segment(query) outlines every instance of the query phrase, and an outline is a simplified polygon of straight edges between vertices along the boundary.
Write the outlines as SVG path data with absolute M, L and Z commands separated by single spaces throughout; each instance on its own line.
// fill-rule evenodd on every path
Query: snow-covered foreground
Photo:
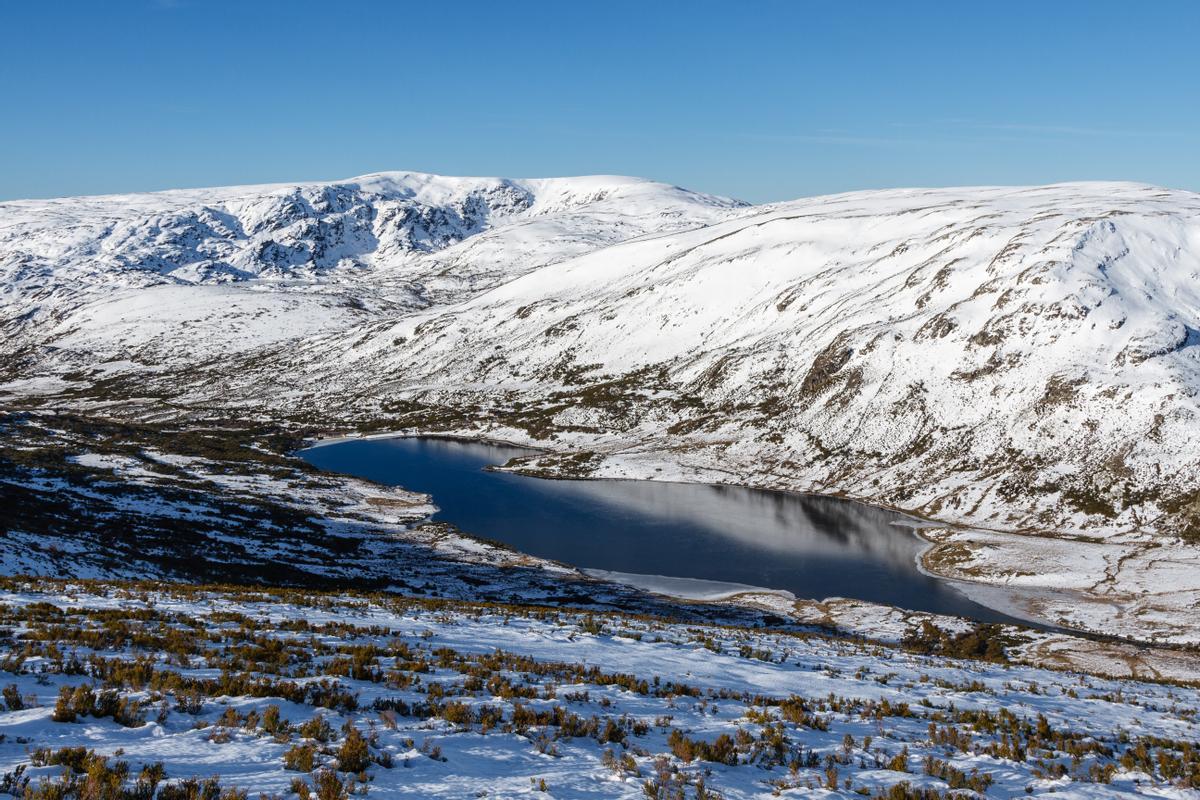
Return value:
M 0 649 L 6 710 L 0 713 L 0 774 L 7 788 L 62 780 L 63 764 L 84 765 L 87 751 L 129 766 L 125 782 L 219 777 L 220 785 L 283 797 L 303 783 L 324 785 L 322 797 L 346 796 L 334 781 L 380 797 L 758 797 L 785 796 L 925 798 L 965 789 L 995 797 L 1054 794 L 1067 797 L 1200 798 L 1200 691 L 1192 687 L 1110 680 L 1081 674 L 915 655 L 892 646 L 617 615 L 367 596 L 118 584 L 9 581 L 0 590 Z M 104 772 L 92 758 L 93 777 Z

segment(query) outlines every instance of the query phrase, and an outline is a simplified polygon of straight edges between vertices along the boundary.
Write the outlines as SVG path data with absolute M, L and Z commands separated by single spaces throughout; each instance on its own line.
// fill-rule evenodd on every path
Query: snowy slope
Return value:
M 13 635 L 0 643 L 8 702 L 0 711 L 0 775 L 14 791 L 66 782 L 62 763 L 93 749 L 92 774 L 126 763 L 128 787 L 154 763 L 164 787 L 197 775 L 256 796 L 288 796 L 324 777 L 322 797 L 348 797 L 341 785 L 381 798 L 750 798 L 1025 797 L 1192 800 L 1200 796 L 1196 687 L 1103 678 L 1080 673 L 914 654 L 891 645 L 621 616 L 374 596 L 238 591 L 138 584 L 9 583 L 0 590 L 0 620 Z M 346 744 L 356 738 L 367 761 Z
M 638 179 L 605 176 L 521 181 L 491 178 L 452 178 L 414 173 L 380 173 L 343 182 L 241 187 L 0 203 L 0 326 L 8 353 L 46 345 L 61 348 L 50 364 L 73 360 L 77 367 L 118 358 L 153 364 L 246 349 L 268 342 L 339 328 L 384 312 L 393 314 L 464 296 L 526 271 L 607 244 L 647 233 L 701 225 L 723 216 L 738 203 Z
M 1196 627 L 1184 621 L 1200 601 L 1200 346 L 1200 196 L 1129 184 L 1075 184 L 1045 187 L 864 192 L 745 210 L 710 226 L 620 243 L 525 275 L 459 304 L 315 339 L 277 354 L 287 385 L 263 384 L 262 372 L 245 365 L 240 394 L 286 407 L 396 428 L 453 430 L 591 454 L 584 462 L 550 457 L 529 466 L 543 473 L 725 482 L 846 495 L 958 524 L 1027 535 L 942 534 L 924 562 L 931 571 L 1018 590 L 1004 600 L 1042 618 L 1099 630 L 1190 639 Z
M 308 359 L 323 379 L 386 396 L 424 391 L 442 403 L 497 401 L 511 392 L 528 404 L 564 391 L 581 396 L 554 417 L 556 425 L 616 432 L 624 445 L 656 437 L 714 447 L 735 474 L 786 474 L 793 488 L 842 492 L 997 527 L 1171 527 L 1163 515 L 1195 495 L 1200 457 L 1196 397 L 1200 372 L 1200 196 L 1133 185 L 1080 184 L 1028 189 L 981 189 L 861 193 L 778 205 L 701 228 L 618 244 L 521 277 L 459 305 L 412 315 L 363 339 L 363 332 L 315 342 Z M 617 383 L 624 403 L 590 403 L 581 386 Z M 660 403 L 651 389 L 686 403 Z
M 535 444 L 555 452 L 528 467 L 543 473 L 729 482 L 851 496 L 981 530 L 940 533 L 925 566 L 944 574 L 1011 587 L 1078 591 L 1082 600 L 1066 607 L 1027 597 L 1043 617 L 1105 630 L 1117 614 L 1131 631 L 1192 640 L 1195 626 L 1180 622 L 1200 601 L 1200 195 L 1126 183 L 861 192 L 754 207 L 633 178 L 473 179 L 389 173 L 344 182 L 0 204 L 0 377 L 11 396 L 67 386 L 93 399 L 168 398 L 171 415 L 193 408 L 346 429 L 451 431 Z

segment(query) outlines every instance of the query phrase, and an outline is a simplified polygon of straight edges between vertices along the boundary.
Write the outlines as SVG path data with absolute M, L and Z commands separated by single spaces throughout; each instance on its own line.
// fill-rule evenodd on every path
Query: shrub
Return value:
M 1008 661 L 1006 646 L 1009 640 L 1000 624 L 978 623 L 969 631 L 955 634 L 946 632 L 927 620 L 923 620 L 919 628 L 911 630 L 902 638 L 902 645 L 911 652 L 940 655 L 957 658 L 975 659 L 1003 663 Z
M 75 693 L 86 688 L 82 686 L 74 690 L 67 686 L 60 687 L 59 693 L 52 716 L 52 720 L 56 722 L 65 723 L 76 722 L 78 714 L 75 709 Z
M 351 727 L 337 753 L 339 771 L 358 773 L 364 771 L 371 763 L 368 744 L 356 727 Z
M 3 699 L 9 711 L 18 711 L 25 709 L 25 705 L 18 688 L 14 683 L 3 688 Z
M 234 788 L 222 789 L 217 778 L 204 779 L 192 778 L 166 785 L 160 785 L 166 773 L 160 763 L 143 767 L 136 780 L 129 785 L 129 764 L 124 761 L 110 761 L 106 758 L 82 747 L 65 747 L 55 752 L 43 747 L 30 755 L 35 766 L 63 765 L 65 769 L 61 777 L 42 779 L 35 788 L 25 787 L 24 800 L 150 800 L 248 800 L 248 792 Z
M 65 766 L 76 772 L 84 772 L 90 760 L 96 757 L 94 751 L 82 746 L 75 747 L 64 747 L 54 751 L 47 748 L 39 748 L 31 753 L 30 760 L 35 767 L 52 766 L 60 765 Z
M 685 762 L 689 763 L 694 760 L 708 761 L 730 765 L 737 765 L 737 754 L 734 741 L 728 734 L 720 734 L 712 743 L 690 739 L 679 731 L 674 729 L 668 738 L 668 744 L 675 755 Z
M 199 714 L 202 710 L 204 703 L 204 698 L 196 689 L 182 690 L 176 693 L 176 699 L 175 710 L 179 712 L 194 715 Z
M 284 769 L 292 771 L 311 772 L 314 766 L 315 747 L 310 744 L 295 745 L 283 753 Z
M 280 708 L 276 705 L 269 705 L 264 711 L 261 721 L 261 727 L 266 733 L 273 734 L 279 733 L 286 728 L 287 722 L 281 718 Z
M 314 777 L 314 787 L 316 795 L 316 800 L 349 800 L 349 795 L 346 787 L 336 773 L 330 770 L 319 770 Z
M 333 737 L 333 730 L 323 715 L 317 715 L 301 725 L 298 730 L 301 737 L 316 740 L 323 743 L 329 742 Z
M 158 791 L 157 800 L 246 800 L 247 794 L 234 789 L 222 790 L 216 777 L 203 780 L 194 777 L 171 784 L 163 786 Z
M 91 686 L 83 684 L 73 690 L 69 687 L 62 687 L 51 718 L 57 722 L 76 722 L 80 716 L 110 717 L 117 723 L 126 727 L 138 727 L 145 722 L 140 702 L 127 697 L 122 697 L 116 690 L 108 690 L 97 695 Z
M 890 770 L 900 772 L 908 772 L 908 767 L 909 753 L 906 745 L 902 750 L 898 753 L 888 762 L 887 767 Z
M 439 711 L 441 717 L 452 724 L 459 725 L 469 725 L 472 720 L 472 713 L 470 707 L 464 703 L 456 701 L 452 701 L 444 704 Z

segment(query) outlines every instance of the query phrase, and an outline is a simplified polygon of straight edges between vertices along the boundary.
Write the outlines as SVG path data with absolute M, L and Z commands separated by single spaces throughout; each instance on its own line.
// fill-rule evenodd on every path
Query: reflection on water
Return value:
M 441 510 L 433 518 L 450 522 L 465 531 L 502 541 L 521 551 L 591 569 L 730 582 L 789 591 L 801 598 L 849 597 L 914 609 L 1004 622 L 1009 618 L 970 601 L 947 583 L 921 574 L 914 563 L 922 542 L 907 529 L 892 524 L 905 518 L 898 513 L 843 500 L 727 486 L 610 480 L 586 481 L 544 480 L 482 469 L 531 452 L 517 448 L 435 439 L 404 438 L 337 443 L 307 450 L 302 455 L 314 466 L 428 493 Z

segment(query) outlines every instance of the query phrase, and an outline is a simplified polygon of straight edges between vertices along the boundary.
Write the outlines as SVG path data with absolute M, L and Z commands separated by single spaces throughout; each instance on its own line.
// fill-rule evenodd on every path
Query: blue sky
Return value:
M 517 177 L 595 173 L 634 174 L 758 202 L 860 188 L 1121 179 L 1200 190 L 1200 1 L 910 2 L 719 2 L 662 0 L 585 2 L 359 2 L 140 0 L 80 3 L 6 1 L 0 11 L 0 199 L 344 177 L 390 169 Z

